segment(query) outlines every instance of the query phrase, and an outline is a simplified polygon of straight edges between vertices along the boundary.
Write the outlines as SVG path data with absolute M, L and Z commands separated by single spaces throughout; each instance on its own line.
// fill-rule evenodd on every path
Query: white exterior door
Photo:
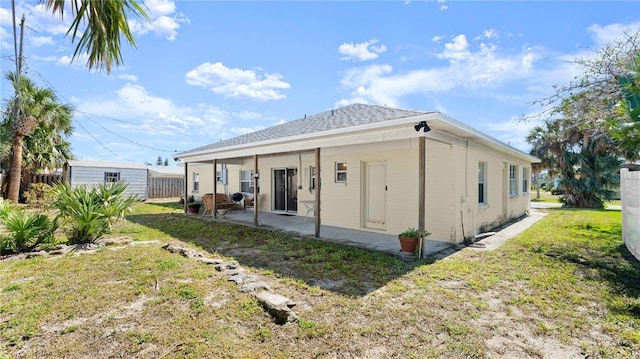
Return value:
M 367 228 L 383 230 L 386 228 L 386 192 L 387 188 L 386 179 L 386 162 L 366 162 L 364 165 L 363 188 L 364 195 L 363 206 L 363 225 Z

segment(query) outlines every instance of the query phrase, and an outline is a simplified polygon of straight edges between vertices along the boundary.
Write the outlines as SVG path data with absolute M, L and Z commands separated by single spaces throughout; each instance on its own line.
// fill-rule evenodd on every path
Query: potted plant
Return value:
M 401 251 L 404 253 L 411 254 L 416 250 L 418 244 L 418 240 L 420 236 L 420 234 L 418 230 L 412 227 L 411 227 L 406 230 L 398 235 L 401 247 Z M 424 234 L 426 238 L 430 233 L 425 231 Z
M 200 207 L 201 207 L 201 203 L 200 202 L 196 202 L 193 196 L 189 196 L 188 201 L 187 207 L 188 213 L 196 214 L 199 213 Z

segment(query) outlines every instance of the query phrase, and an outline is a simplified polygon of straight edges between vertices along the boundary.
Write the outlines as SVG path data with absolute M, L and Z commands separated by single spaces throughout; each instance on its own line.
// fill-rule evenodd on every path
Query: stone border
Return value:
M 161 247 L 173 253 L 179 253 L 185 257 L 194 259 L 201 263 L 215 266 L 214 268 L 218 271 L 229 276 L 229 280 L 241 286 L 241 292 L 251 292 L 268 314 L 274 318 L 276 324 L 284 324 L 297 321 L 298 317 L 291 309 L 296 303 L 281 295 L 273 293 L 269 285 L 263 281 L 260 281 L 255 275 L 247 274 L 237 261 L 228 261 L 220 259 L 210 258 L 205 257 L 202 253 L 180 242 L 172 242 Z

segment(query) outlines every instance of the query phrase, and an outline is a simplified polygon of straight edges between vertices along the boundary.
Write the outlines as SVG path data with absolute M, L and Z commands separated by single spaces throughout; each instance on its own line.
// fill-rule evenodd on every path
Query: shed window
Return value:
M 487 204 L 487 191 L 486 174 L 487 162 L 479 162 L 478 171 L 478 204 Z
M 338 162 L 336 163 L 335 182 L 339 183 L 343 182 L 347 182 L 347 163 L 342 162 Z
M 514 196 L 518 194 L 517 181 L 517 166 L 513 165 L 509 165 L 509 195 Z
M 195 172 L 193 172 L 193 192 L 198 192 L 199 190 L 199 173 Z
M 118 172 L 105 172 L 104 175 L 104 181 L 105 183 L 109 183 L 118 182 L 120 179 L 120 173 Z

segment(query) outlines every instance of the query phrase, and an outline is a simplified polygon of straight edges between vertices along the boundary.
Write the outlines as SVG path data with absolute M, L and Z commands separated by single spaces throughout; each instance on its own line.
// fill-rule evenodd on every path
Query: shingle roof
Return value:
M 240 145 L 287 137 L 307 134 L 380 122 L 384 121 L 416 116 L 425 114 L 430 112 L 399 109 L 376 105 L 358 104 L 353 104 L 347 106 L 331 110 L 271 127 L 236 137 L 193 149 L 185 152 L 194 152 L 231 146 Z

